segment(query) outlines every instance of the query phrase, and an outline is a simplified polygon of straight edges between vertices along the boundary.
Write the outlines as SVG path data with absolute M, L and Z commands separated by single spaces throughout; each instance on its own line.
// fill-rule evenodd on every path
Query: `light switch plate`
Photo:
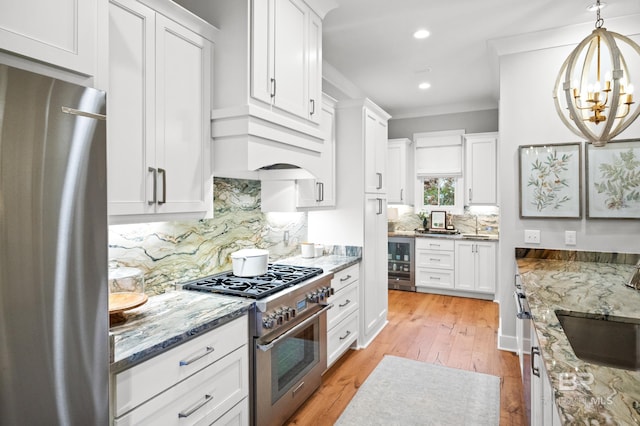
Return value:
M 540 230 L 525 230 L 524 233 L 524 239 L 525 243 L 529 243 L 538 244 L 540 243 Z
M 568 245 L 576 245 L 577 243 L 577 238 L 576 231 L 567 231 L 569 230 L 565 231 L 565 244 Z

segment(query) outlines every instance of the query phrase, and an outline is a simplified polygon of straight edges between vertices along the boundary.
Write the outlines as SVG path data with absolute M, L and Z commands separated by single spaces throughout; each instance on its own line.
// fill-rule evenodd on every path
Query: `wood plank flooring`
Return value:
M 501 400 L 500 425 L 527 425 L 518 357 L 515 353 L 497 350 L 498 304 L 488 301 L 446 296 L 389 290 L 389 322 L 385 328 L 367 348 L 362 350 L 350 350 L 325 373 L 322 385 L 288 421 L 287 425 L 332 425 L 338 418 L 358 389 L 385 354 L 393 355 L 451 367 L 495 375 L 501 378 Z

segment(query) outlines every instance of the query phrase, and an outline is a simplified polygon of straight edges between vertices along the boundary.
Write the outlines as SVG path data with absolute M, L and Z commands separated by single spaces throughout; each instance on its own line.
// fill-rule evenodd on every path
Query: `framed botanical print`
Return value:
M 532 145 L 519 147 L 519 160 L 520 218 L 555 218 L 578 219 L 582 217 L 582 208 L 581 195 L 582 189 L 581 172 L 581 143 L 568 143 L 564 144 Z
M 602 147 L 596 147 L 588 142 L 585 149 L 586 153 L 587 219 L 640 219 L 640 139 L 629 140 L 611 141 Z

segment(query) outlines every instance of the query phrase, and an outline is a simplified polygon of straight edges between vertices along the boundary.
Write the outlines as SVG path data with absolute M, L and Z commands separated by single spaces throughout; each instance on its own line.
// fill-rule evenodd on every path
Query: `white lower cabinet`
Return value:
M 112 375 L 111 381 L 112 393 L 111 407 L 114 425 L 143 425 L 248 424 L 249 363 L 248 358 L 248 316 L 244 316 L 133 367 Z
M 418 290 L 426 288 L 454 289 L 454 241 L 445 239 L 416 238 L 415 251 L 416 249 L 416 286 Z
M 355 343 L 358 337 L 359 302 L 359 271 L 360 265 L 358 264 L 335 273 L 332 282 L 332 287 L 335 294 L 327 300 L 334 305 L 327 313 L 327 367 L 329 367 Z
M 497 243 L 492 241 L 460 240 L 447 239 L 443 237 L 435 238 L 417 237 L 416 242 L 416 285 L 417 291 L 428 292 L 440 292 L 444 294 L 485 298 L 492 297 L 495 292 L 496 274 L 497 265 L 496 254 Z
M 531 426 L 558 426 L 562 425 L 555 402 L 555 396 L 547 372 L 540 354 L 539 344 L 535 332 L 531 332 L 532 349 L 531 354 L 532 359 L 531 364 L 531 415 L 530 422 Z
M 496 243 L 492 242 L 468 240 L 455 241 L 455 288 L 468 291 L 487 293 L 495 293 L 496 271 Z

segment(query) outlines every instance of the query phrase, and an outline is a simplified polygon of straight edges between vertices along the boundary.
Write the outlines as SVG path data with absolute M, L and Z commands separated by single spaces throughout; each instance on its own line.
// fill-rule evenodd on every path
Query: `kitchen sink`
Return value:
M 604 314 L 593 314 L 581 312 L 557 310 L 556 314 L 573 350 L 578 358 L 596 364 L 631 370 L 640 370 L 640 319 L 612 316 Z
M 467 238 L 486 239 L 488 239 L 492 236 L 488 234 L 462 234 L 462 237 Z

